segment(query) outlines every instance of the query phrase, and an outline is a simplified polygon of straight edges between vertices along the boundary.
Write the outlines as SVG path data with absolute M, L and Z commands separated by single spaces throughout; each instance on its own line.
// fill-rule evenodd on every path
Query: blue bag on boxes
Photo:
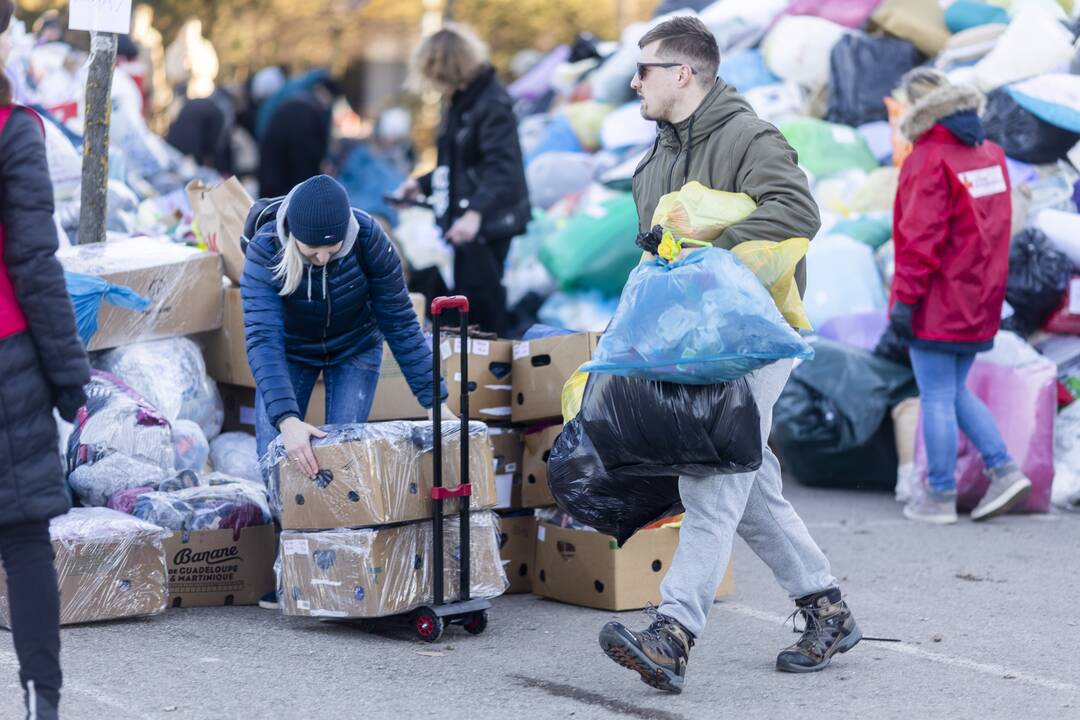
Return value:
M 711 247 L 698 250 L 681 260 L 670 262 L 658 259 L 641 264 L 631 273 L 610 326 L 601 339 L 592 361 L 581 370 L 687 384 L 711 384 L 735 380 L 756 369 L 783 358 L 812 358 L 813 349 L 784 319 L 761 280 L 729 251 Z

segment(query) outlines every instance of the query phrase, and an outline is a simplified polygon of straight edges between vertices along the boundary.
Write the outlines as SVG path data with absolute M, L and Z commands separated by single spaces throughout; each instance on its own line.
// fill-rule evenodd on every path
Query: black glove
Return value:
M 59 387 L 55 392 L 55 397 L 54 404 L 58 411 L 62 419 L 69 423 L 74 423 L 78 412 L 87 402 L 87 397 L 82 386 Z
M 662 240 L 663 232 L 663 228 L 657 224 L 651 230 L 638 234 L 636 241 L 636 245 L 652 255 L 657 255 L 659 246 Z
M 911 339 L 914 337 L 913 326 L 913 317 L 916 307 L 915 305 L 911 305 L 897 300 L 894 304 L 890 314 L 890 325 L 894 332 L 900 337 L 906 339 Z

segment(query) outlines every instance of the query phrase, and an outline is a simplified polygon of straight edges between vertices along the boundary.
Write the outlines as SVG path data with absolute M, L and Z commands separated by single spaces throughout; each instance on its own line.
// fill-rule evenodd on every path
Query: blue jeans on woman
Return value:
M 975 353 L 961 353 L 910 347 L 910 357 L 919 389 L 923 415 L 923 433 L 927 452 L 930 490 L 936 494 L 952 494 L 956 492 L 955 472 L 958 448 L 958 427 L 979 450 L 987 469 L 997 468 L 1011 461 L 1008 451 L 989 409 L 966 387 L 966 379 L 975 359 Z
M 314 387 L 321 371 L 326 389 L 326 423 L 331 425 L 366 422 L 370 412 L 381 368 L 382 348 L 378 347 L 332 366 L 321 368 L 289 363 L 289 371 L 292 384 L 301 415 L 305 416 Z M 279 435 L 279 431 L 271 423 L 260 394 L 256 391 L 255 405 L 257 450 L 261 460 L 272 441 Z

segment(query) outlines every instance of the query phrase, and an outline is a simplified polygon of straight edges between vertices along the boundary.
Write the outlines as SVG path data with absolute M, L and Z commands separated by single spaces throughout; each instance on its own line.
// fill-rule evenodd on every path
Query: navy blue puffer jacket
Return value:
M 324 368 L 349 360 L 359 354 L 381 346 L 385 337 L 417 400 L 428 409 L 432 404 L 432 354 L 409 300 L 399 258 L 382 229 L 369 215 L 356 209 L 344 245 L 324 268 L 305 263 L 305 275 L 298 289 L 286 298 L 279 295 L 283 283 L 275 279 L 273 270 L 283 255 L 281 238 L 287 237 L 285 223 L 288 197 L 277 212 L 277 221 L 264 224 L 248 244 L 241 284 L 247 355 L 258 389 L 266 405 L 267 415 L 275 428 L 287 416 L 301 416 L 288 371 L 288 363 Z M 445 400 L 447 393 L 443 383 L 440 399 Z

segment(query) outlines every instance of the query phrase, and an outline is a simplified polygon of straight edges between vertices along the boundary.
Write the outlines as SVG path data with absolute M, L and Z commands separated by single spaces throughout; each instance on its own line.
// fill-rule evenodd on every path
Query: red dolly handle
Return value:
M 469 312 L 469 300 L 464 296 L 453 296 L 449 297 L 438 297 L 433 300 L 431 306 L 431 311 L 433 315 L 441 315 L 444 310 L 451 309 L 455 309 L 464 312 Z
M 467 483 L 458 486 L 457 488 L 448 488 L 440 486 L 432 488 L 432 499 L 437 500 L 443 500 L 454 497 L 466 497 L 472 495 L 472 490 L 471 483 Z

